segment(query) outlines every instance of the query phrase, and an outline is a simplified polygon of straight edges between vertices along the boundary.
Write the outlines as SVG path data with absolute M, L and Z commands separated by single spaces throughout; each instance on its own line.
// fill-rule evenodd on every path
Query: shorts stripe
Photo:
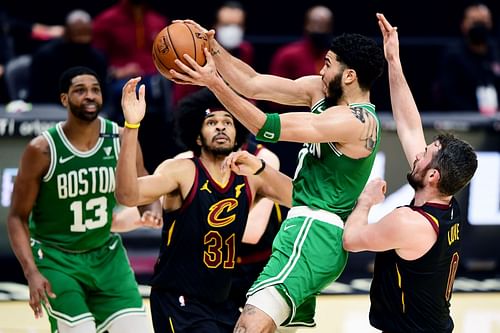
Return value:
M 51 305 L 47 303 L 46 310 L 50 316 L 65 323 L 66 324 L 71 327 L 75 326 L 83 322 L 91 320 L 94 321 L 93 315 L 89 312 L 78 315 L 73 317 L 58 311 L 53 310 L 50 306 Z
M 116 312 L 110 316 L 101 324 L 97 327 L 97 333 L 103 332 L 107 330 L 114 320 L 115 320 L 121 317 L 126 316 L 138 315 L 145 316 L 146 314 L 145 308 L 144 306 L 140 308 L 133 308 L 123 309 L 119 311 Z
M 284 267 L 277 276 L 262 281 L 256 285 L 251 288 L 248 292 L 248 294 L 252 294 L 259 290 L 263 289 L 270 286 L 282 283 L 287 277 L 291 272 L 295 266 L 301 255 L 302 246 L 307 238 L 307 235 L 314 219 L 309 217 L 305 219 L 305 220 L 295 240 L 292 254 Z

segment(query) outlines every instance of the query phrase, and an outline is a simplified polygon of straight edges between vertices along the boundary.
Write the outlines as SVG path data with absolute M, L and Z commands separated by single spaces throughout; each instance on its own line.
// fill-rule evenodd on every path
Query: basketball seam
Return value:
M 194 58 L 195 62 L 199 62 L 197 60 L 197 46 L 195 38 L 195 34 L 194 33 L 189 26 L 190 25 L 185 24 L 189 31 L 190 31 L 192 39 L 194 52 Z
M 178 53 L 176 49 L 176 45 L 174 43 L 172 37 L 171 39 L 170 30 L 170 25 L 167 29 L 167 33 L 173 50 L 175 54 L 177 59 L 178 59 L 182 62 L 181 58 L 180 58 Z M 184 22 L 183 24 L 187 27 L 187 26 Z M 190 30 L 189 28 L 188 26 L 188 30 Z M 175 62 L 174 63 L 175 65 Z
M 160 65 L 161 65 L 162 68 L 166 69 L 166 72 L 169 73 L 170 68 L 168 68 L 164 63 L 163 65 L 162 59 L 157 56 L 155 56 L 156 60 L 157 60 L 156 63 Z

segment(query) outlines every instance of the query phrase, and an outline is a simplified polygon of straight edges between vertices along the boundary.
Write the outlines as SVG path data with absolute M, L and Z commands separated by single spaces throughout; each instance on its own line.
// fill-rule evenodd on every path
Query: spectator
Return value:
M 92 47 L 91 43 L 92 39 L 92 20 L 90 15 L 86 12 L 82 10 L 73 10 L 67 15 L 65 25 L 65 32 L 63 36 L 50 42 L 43 46 L 33 54 L 31 69 L 31 82 L 29 96 L 29 101 L 35 103 L 49 103 L 60 104 L 60 99 L 58 85 L 59 78 L 64 71 L 69 68 L 75 66 L 85 66 L 95 71 L 99 77 L 101 82 L 105 82 L 107 74 L 107 60 L 103 53 Z
M 325 56 L 329 48 L 333 30 L 333 14 L 331 10 L 324 6 L 313 6 L 306 11 L 304 22 L 304 36 L 299 40 L 286 45 L 277 50 L 271 61 L 270 70 L 271 74 L 292 79 L 296 79 L 303 76 L 320 74 L 319 73 L 324 63 Z M 292 177 L 295 171 L 295 167 L 297 164 L 296 157 L 299 151 L 302 147 L 302 143 L 288 142 L 280 142 L 268 145 L 279 157 L 282 162 L 282 172 Z M 275 112 L 282 113 L 288 111 L 310 111 L 305 107 L 285 106 L 269 102 L 264 104 Z
M 242 4 L 236 1 L 228 1 L 218 8 L 215 16 L 215 20 L 213 27 L 216 31 L 217 40 L 233 55 L 239 58 L 248 64 L 252 65 L 254 60 L 254 48 L 252 44 L 244 39 L 246 19 L 246 12 Z M 173 99 L 175 104 L 183 97 L 199 89 L 201 87 L 189 85 L 180 85 L 174 84 L 174 88 Z
M 270 70 L 271 74 L 288 78 L 293 79 L 308 75 L 317 75 L 321 69 L 324 63 L 324 58 L 329 48 L 333 30 L 333 14 L 331 10 L 324 6 L 313 6 L 306 12 L 304 24 L 304 36 L 299 40 L 286 45 L 279 49 L 274 55 L 271 61 Z M 216 39 L 220 40 L 218 35 Z
M 5 80 L 5 67 L 9 61 L 20 55 L 27 53 L 31 53 L 31 48 L 34 48 L 33 44 L 44 42 L 53 38 L 60 37 L 64 31 L 64 27 L 57 25 L 48 25 L 26 21 L 12 16 L 0 6 L 0 103 L 6 103 L 10 101 L 10 97 Z
M 104 52 L 108 59 L 109 65 L 111 111 L 110 118 L 119 122 L 123 122 L 120 104 L 122 88 L 127 81 L 133 77 L 141 76 L 148 92 L 146 96 L 161 99 L 157 90 L 153 88 L 154 77 L 159 75 L 154 65 L 151 54 L 154 38 L 168 23 L 167 18 L 149 6 L 149 0 L 119 0 L 119 2 L 105 10 L 96 16 L 93 23 L 94 32 L 93 45 Z M 150 98 L 148 105 L 152 107 L 157 106 Z
M 476 3 L 465 8 L 461 26 L 463 37 L 457 44 L 447 48 L 442 57 L 441 70 L 436 86 L 436 105 L 444 110 L 473 111 L 477 110 L 487 114 L 493 114 L 498 108 L 498 93 L 500 93 L 500 58 L 498 45 L 492 36 L 493 21 L 490 9 L 484 4 Z
M 116 4 L 105 10 L 94 18 L 94 46 L 103 51 L 108 57 L 110 82 L 108 86 L 109 92 L 108 118 L 122 124 L 124 119 L 121 109 L 121 100 L 122 88 L 127 81 L 133 77 L 141 76 L 147 91 L 148 111 L 149 115 L 142 125 L 140 140 L 143 150 L 146 169 L 152 172 L 164 160 L 175 155 L 179 151 L 173 151 L 173 145 L 164 145 L 157 147 L 157 133 L 166 133 L 167 136 L 171 136 L 171 87 L 170 82 L 162 77 L 158 72 L 153 62 L 151 53 L 155 37 L 169 22 L 166 17 L 150 7 L 150 0 L 120 0 Z

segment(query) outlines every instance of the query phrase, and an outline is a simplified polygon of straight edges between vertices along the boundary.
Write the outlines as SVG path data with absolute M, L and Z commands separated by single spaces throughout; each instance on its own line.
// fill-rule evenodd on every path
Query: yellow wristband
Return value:
M 125 120 L 124 126 L 131 129 L 136 129 L 140 127 L 140 123 L 135 124 L 131 124 L 126 121 Z

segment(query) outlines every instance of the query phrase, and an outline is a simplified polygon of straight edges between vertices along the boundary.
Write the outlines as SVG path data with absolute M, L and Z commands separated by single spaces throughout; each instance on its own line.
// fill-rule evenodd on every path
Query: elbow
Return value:
M 115 197 L 118 203 L 125 206 L 132 207 L 137 206 L 138 202 L 137 198 L 135 196 L 129 195 L 120 191 L 116 191 L 115 193 Z
M 344 233 L 342 239 L 344 249 L 349 252 L 359 252 L 363 250 L 359 247 L 359 244 L 351 234 L 352 233 L 346 232 L 344 230 Z

